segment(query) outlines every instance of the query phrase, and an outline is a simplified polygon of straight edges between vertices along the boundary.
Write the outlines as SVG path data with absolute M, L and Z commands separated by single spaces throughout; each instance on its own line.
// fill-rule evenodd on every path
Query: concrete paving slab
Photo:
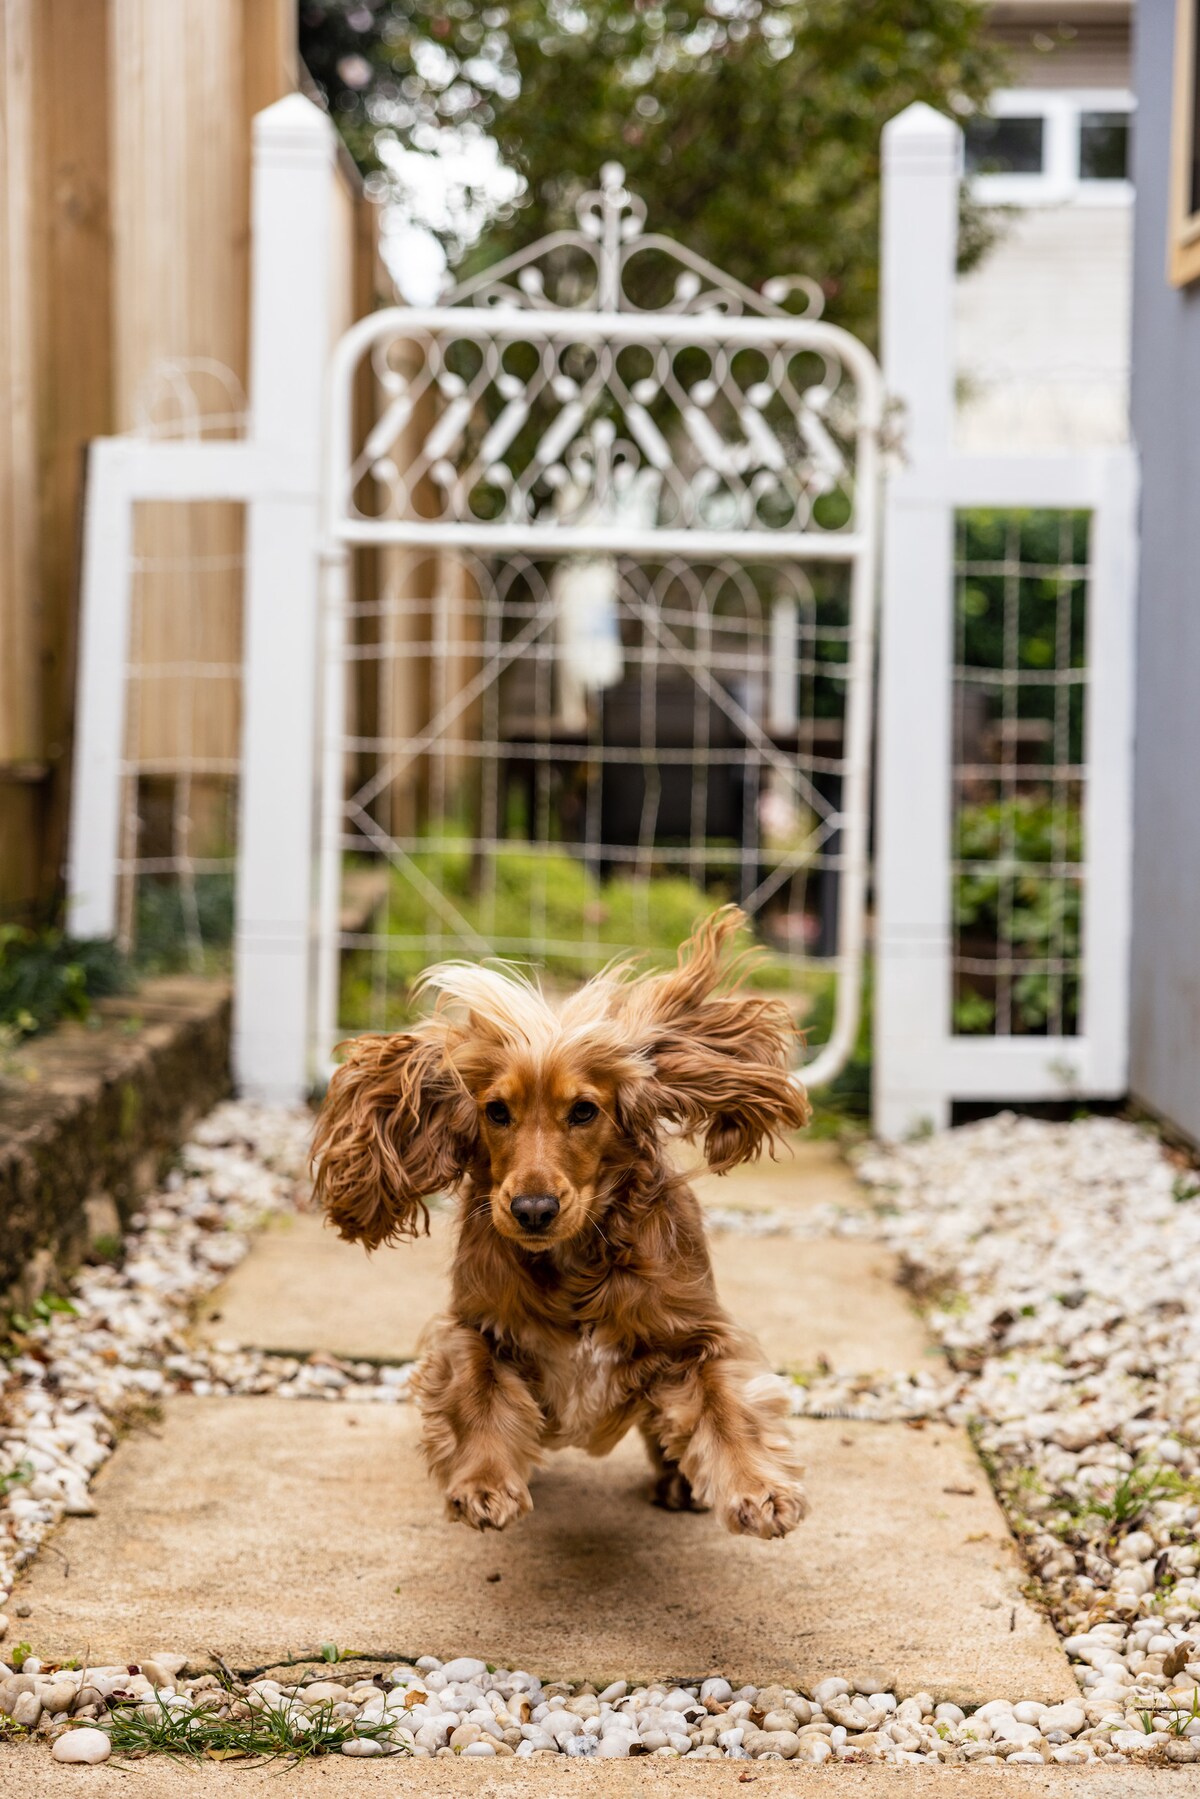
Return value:
M 281 1218 L 261 1233 L 250 1256 L 204 1302 L 197 1329 L 203 1339 L 280 1352 L 325 1351 L 351 1357 L 405 1360 L 415 1355 L 421 1329 L 447 1302 L 454 1233 L 452 1215 L 435 1212 L 431 1236 L 367 1256 L 360 1246 L 343 1243 L 315 1214 Z M 771 1362 L 778 1368 L 815 1367 L 824 1357 L 833 1368 L 852 1372 L 901 1371 L 926 1365 L 930 1344 L 912 1307 L 894 1282 L 894 1260 L 875 1245 L 852 1239 L 763 1238 L 717 1230 L 712 1238 L 719 1292 L 735 1318 L 757 1333 Z M 760 1188 L 746 1170 L 722 1184 L 749 1201 Z
M 334 1755 L 294 1766 L 284 1763 L 249 1768 L 239 1763 L 180 1765 L 161 1758 L 89 1768 L 57 1765 L 42 1744 L 6 1751 L 0 1763 L 0 1799 L 57 1799 L 86 1790 L 90 1799 L 190 1799 L 238 1799 L 247 1792 L 289 1799 L 294 1795 L 392 1794 L 440 1799 L 525 1799 L 736 1799 L 744 1799 L 750 1784 L 754 1799 L 800 1794 L 805 1799 L 1060 1799 L 1181 1799 L 1196 1792 L 1196 1769 L 1120 1768 L 898 1768 L 844 1765 L 809 1768 L 792 1763 L 690 1762 L 645 1757 L 625 1762 L 494 1760 L 474 1762 L 460 1758 L 361 1760 Z
M 718 1231 L 712 1235 L 712 1250 L 721 1300 L 736 1319 L 755 1332 L 773 1366 L 779 1369 L 810 1369 L 825 1362 L 838 1371 L 860 1373 L 916 1370 L 931 1365 L 932 1344 L 918 1315 L 895 1280 L 895 1259 L 876 1245 L 853 1239 L 758 1237 Z
M 711 1175 L 689 1148 L 684 1165 L 690 1172 L 698 1195 L 707 1206 L 807 1211 L 828 1205 L 859 1211 L 870 1208 L 870 1195 L 858 1181 L 835 1142 L 797 1136 L 781 1151 L 777 1160 L 767 1157 L 722 1176 Z
M 344 1242 L 315 1213 L 278 1218 L 258 1235 L 251 1253 L 224 1283 L 206 1296 L 198 1319 L 198 1335 L 208 1342 L 228 1342 L 269 1351 L 303 1353 L 321 1349 L 337 1355 L 397 1362 L 413 1358 L 422 1327 L 447 1303 L 455 1230 L 450 1212 L 434 1212 L 430 1236 L 367 1254 L 360 1245 Z
M 21 1629 L 40 1654 L 108 1660 L 174 1649 L 205 1663 L 211 1649 L 245 1669 L 331 1641 L 370 1655 L 471 1654 L 561 1677 L 700 1675 L 718 1668 L 735 1681 L 806 1681 L 870 1666 L 885 1671 L 901 1694 L 922 1689 L 968 1702 L 998 1696 L 1059 1700 L 1078 1690 L 1050 1625 L 1022 1599 L 1020 1561 L 966 1436 L 946 1428 L 800 1422 L 796 1436 L 808 1468 L 813 1517 L 787 1542 L 768 1544 L 728 1536 L 710 1515 L 668 1515 L 648 1505 L 641 1442 L 628 1440 L 603 1463 L 573 1451 L 555 1457 L 536 1479 L 534 1515 L 503 1536 L 477 1536 L 447 1522 L 417 1457 L 414 1409 L 261 1398 L 173 1400 L 160 1431 L 126 1440 L 96 1479 L 97 1517 L 67 1520 L 13 1595 L 33 1608 Z

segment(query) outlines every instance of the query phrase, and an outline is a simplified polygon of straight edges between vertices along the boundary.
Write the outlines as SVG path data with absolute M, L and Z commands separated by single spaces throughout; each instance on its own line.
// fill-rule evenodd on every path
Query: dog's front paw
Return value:
M 807 1514 L 808 1504 L 803 1489 L 797 1485 L 782 1482 L 773 1488 L 736 1497 L 727 1504 L 723 1514 L 726 1527 L 733 1533 L 755 1536 L 767 1540 L 785 1536 L 796 1527 Z
M 447 1494 L 447 1514 L 452 1521 L 461 1521 L 480 1531 L 503 1529 L 532 1509 L 532 1499 L 527 1485 L 518 1479 L 497 1474 L 484 1476 L 452 1487 Z

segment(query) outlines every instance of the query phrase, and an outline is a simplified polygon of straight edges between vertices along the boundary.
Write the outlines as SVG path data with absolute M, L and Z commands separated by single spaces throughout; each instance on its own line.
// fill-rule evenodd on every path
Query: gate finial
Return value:
M 646 204 L 625 187 L 623 165 L 611 160 L 600 167 L 600 188 L 583 193 L 575 208 L 581 234 L 598 243 L 596 305 L 597 310 L 612 312 L 622 310 L 622 246 L 640 236 L 646 217 Z

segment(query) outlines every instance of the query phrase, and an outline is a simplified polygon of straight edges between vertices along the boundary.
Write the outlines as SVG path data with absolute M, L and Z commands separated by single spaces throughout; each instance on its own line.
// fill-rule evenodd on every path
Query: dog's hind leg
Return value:
M 480 1530 L 501 1529 L 533 1508 L 527 1480 L 538 1459 L 544 1419 L 533 1394 L 512 1365 L 496 1357 L 492 1345 L 477 1330 L 446 1320 L 433 1328 L 414 1385 L 422 1419 L 421 1449 L 431 1473 L 444 1489 L 448 1516 Z
M 704 1511 L 709 1509 L 697 1500 L 690 1483 L 677 1462 L 669 1458 L 650 1419 L 643 1417 L 639 1426 L 650 1460 L 653 1473 L 651 1496 L 653 1504 L 669 1511 Z
M 799 1479 L 800 1472 L 783 1420 L 786 1403 L 780 1382 L 764 1367 L 736 1359 L 715 1358 L 684 1369 L 650 1393 L 652 1423 L 667 1463 L 676 1465 L 697 1501 L 716 1510 L 729 1531 L 768 1539 L 787 1535 L 807 1513 L 807 1503 Z

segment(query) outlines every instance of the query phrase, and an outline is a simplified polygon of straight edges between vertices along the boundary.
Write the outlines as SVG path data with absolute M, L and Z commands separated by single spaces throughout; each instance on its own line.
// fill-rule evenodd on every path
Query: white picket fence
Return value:
M 956 453 L 953 324 L 960 135 L 955 125 L 922 106 L 893 120 L 884 135 L 883 370 L 898 444 L 886 485 L 876 817 L 874 1124 L 887 1137 L 947 1121 L 953 1101 L 1120 1095 L 1126 1080 L 1136 470 L 1129 450 L 1029 457 Z M 110 935 L 116 922 L 129 656 L 134 507 L 148 499 L 241 500 L 247 508 L 243 729 L 235 930 L 236 1078 L 244 1092 L 287 1102 L 303 1096 L 314 1073 L 315 845 L 322 572 L 330 552 L 321 535 L 325 376 L 334 335 L 328 262 L 334 204 L 332 127 L 307 101 L 293 95 L 255 120 L 251 405 L 247 435 L 241 441 L 169 444 L 110 439 L 91 448 L 70 879 L 70 925 L 81 934 Z M 1067 873 L 1061 847 L 1049 885 L 1081 893 L 1082 943 L 1063 943 L 1047 977 L 1058 1007 L 1045 1029 L 1003 1028 L 956 1034 L 955 846 L 955 666 L 960 653 L 955 516 L 977 507 L 1088 513 L 1086 668 L 1057 671 L 1085 701 L 1082 768 L 1050 771 L 1062 790 L 1082 795 L 1083 851 Z M 1019 700 L 1023 674 L 1011 668 L 1001 675 Z M 999 790 L 1022 797 L 1010 767 Z
M 962 133 L 950 120 L 918 104 L 885 128 L 881 289 L 884 378 L 901 442 L 885 498 L 876 841 L 874 1125 L 887 1138 L 948 1123 L 952 1101 L 1037 1101 L 1121 1096 L 1127 1084 L 1132 749 L 1137 471 L 1131 449 L 1040 455 L 966 455 L 955 452 L 954 296 Z M 1078 966 L 1032 978 L 1078 984 L 1074 1031 L 961 1034 L 954 1029 L 956 848 L 954 840 L 954 671 L 957 653 L 955 516 L 968 509 L 1085 511 L 1090 514 L 1084 668 L 1056 671 L 1080 687 L 1084 704 L 1083 765 L 1060 782 L 1082 792 L 1082 867 L 1057 885 L 1081 888 L 1081 942 L 1065 960 Z M 1011 656 L 992 685 L 1044 678 L 1021 672 Z M 996 770 L 999 791 L 1019 798 L 1021 786 L 1010 767 Z M 1002 854 L 998 883 L 1020 878 L 1004 869 Z
M 152 502 L 242 501 L 246 510 L 241 758 L 234 947 L 234 1073 L 241 1089 L 267 1101 L 297 1102 L 309 1086 L 320 572 L 322 423 L 327 365 L 336 334 L 331 259 L 335 239 L 336 139 L 330 121 L 306 98 L 293 94 L 255 117 L 254 128 L 250 415 L 242 439 L 178 442 L 121 438 L 93 441 L 89 454 L 68 902 L 70 929 L 82 936 L 116 935 L 121 867 L 121 811 L 126 783 L 135 508 Z

